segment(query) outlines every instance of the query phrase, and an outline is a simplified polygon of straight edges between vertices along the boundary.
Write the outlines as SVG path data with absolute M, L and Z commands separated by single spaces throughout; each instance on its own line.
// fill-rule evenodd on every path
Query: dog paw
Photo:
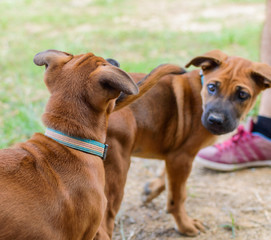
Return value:
M 141 199 L 143 204 L 146 204 L 148 203 L 153 199 L 149 198 L 149 197 L 151 193 L 151 191 L 149 187 L 149 183 L 146 183 L 144 187 L 143 191 L 141 195 Z
M 146 204 L 150 202 L 159 195 L 160 195 L 161 192 L 165 190 L 165 185 L 157 180 L 158 179 L 154 179 L 154 180 L 145 184 L 141 199 L 142 199 L 143 204 Z
M 200 221 L 196 219 L 190 219 L 192 220 L 188 222 L 190 223 L 187 223 L 179 228 L 175 224 L 175 230 L 180 234 L 185 236 L 194 237 L 198 235 L 202 232 L 205 233 L 207 227 Z

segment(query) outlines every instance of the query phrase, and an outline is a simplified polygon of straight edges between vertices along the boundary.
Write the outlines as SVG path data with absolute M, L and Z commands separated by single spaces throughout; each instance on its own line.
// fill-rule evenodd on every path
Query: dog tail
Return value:
M 139 98 L 143 95 L 150 89 L 163 77 L 169 74 L 182 74 L 186 73 L 185 69 L 179 66 L 171 64 L 162 64 L 151 71 L 149 74 L 142 78 L 143 74 L 135 74 L 135 81 L 138 79 L 136 79 L 139 75 L 141 78 L 141 80 L 137 82 L 137 85 L 139 89 L 139 93 L 136 95 L 129 95 L 122 93 L 121 94 L 116 101 L 116 105 L 114 109 L 114 111 L 116 111 L 128 105 Z M 132 78 L 134 78 L 133 75 L 132 73 Z

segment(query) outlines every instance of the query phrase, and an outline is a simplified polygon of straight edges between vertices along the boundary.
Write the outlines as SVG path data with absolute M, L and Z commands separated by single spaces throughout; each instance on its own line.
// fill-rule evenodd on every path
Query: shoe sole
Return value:
M 204 167 L 209 169 L 227 172 L 228 171 L 233 171 L 246 168 L 257 167 L 270 167 L 271 165 L 271 160 L 264 160 L 260 161 L 248 162 L 236 164 L 228 164 L 218 163 L 206 160 L 197 156 L 195 159 L 195 161 Z

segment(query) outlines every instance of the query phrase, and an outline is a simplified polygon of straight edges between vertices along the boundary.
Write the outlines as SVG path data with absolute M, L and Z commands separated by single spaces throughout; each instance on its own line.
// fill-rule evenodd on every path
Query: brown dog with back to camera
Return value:
M 102 157 L 83 152 L 80 147 L 86 145 L 85 140 L 90 139 L 101 143 L 105 142 L 108 117 L 115 107 L 115 100 L 121 92 L 128 94 L 138 94 L 138 88 L 129 75 L 117 67 L 113 66 L 107 61 L 90 53 L 74 56 L 70 54 L 54 50 L 49 50 L 38 54 L 34 58 L 34 63 L 40 66 L 45 65 L 46 69 L 44 80 L 51 94 L 43 118 L 44 124 L 49 128 L 46 130 L 47 136 L 37 133 L 28 141 L 8 149 L 0 150 L 0 239 L 11 240 L 32 240 L 37 239 L 41 240 L 84 239 L 91 240 L 95 235 L 102 220 L 106 207 L 106 200 L 104 192 L 105 179 Z M 179 66 L 169 65 L 162 65 L 157 73 L 151 74 L 146 81 L 150 83 L 166 74 L 183 71 Z M 63 140 L 63 134 L 69 137 L 65 144 L 81 141 L 79 147 L 80 151 L 66 146 L 59 140 Z M 122 107 L 131 102 L 124 99 Z M 56 135 L 58 137 L 58 141 L 53 140 Z M 140 97 L 143 92 L 136 95 Z M 55 134 L 56 130 L 61 136 Z
M 36 133 L 31 139 L 24 143 L 0 151 L 0 239 L 10 240 L 85 239 L 93 239 L 102 220 L 106 206 L 106 198 L 104 194 L 104 170 L 103 163 L 100 157 L 70 148 L 40 133 Z M 46 71 L 44 80 L 51 94 L 43 118 L 44 124 L 48 127 L 74 137 L 104 142 L 106 137 L 106 128 L 109 114 L 114 108 L 115 100 L 122 91 L 128 94 L 134 94 L 138 93 L 138 88 L 128 74 L 116 67 L 108 63 L 105 59 L 95 56 L 91 53 L 74 56 L 70 54 L 54 50 L 49 50 L 35 55 L 34 61 L 38 66 L 46 65 Z
M 105 190 L 108 201 L 105 217 L 95 239 L 103 240 L 112 238 L 115 217 L 119 209 L 123 195 L 131 155 L 146 158 L 152 158 L 165 160 L 166 168 L 163 174 L 146 185 L 144 195 L 144 201 L 148 202 L 160 194 L 165 188 L 165 171 L 167 176 L 168 196 L 167 211 L 173 215 L 179 232 L 189 236 L 196 236 L 200 231 L 204 231 L 204 226 L 200 221 L 189 217 L 186 212 L 184 205 L 186 197 L 186 182 L 191 170 L 194 157 L 201 148 L 213 143 L 218 135 L 233 131 L 237 127 L 240 120 L 244 118 L 255 102 L 257 95 L 264 89 L 271 86 L 271 67 L 265 64 L 254 62 L 238 57 L 229 56 L 218 50 L 214 50 L 194 58 L 185 66 L 193 65 L 201 68 L 202 74 L 198 69 L 187 73 L 176 75 L 169 74 L 157 80 L 157 84 L 142 97 L 130 105 L 110 115 L 106 141 L 111 147 L 108 152 L 107 158 L 105 162 L 106 183 Z M 138 96 L 128 96 L 122 95 L 117 102 L 116 110 L 123 105 L 122 100 L 132 101 Z M 130 74 L 135 79 L 143 78 L 143 74 Z M 144 87 L 144 82 L 140 82 L 139 86 L 140 92 Z M 203 86 L 200 79 L 204 79 Z

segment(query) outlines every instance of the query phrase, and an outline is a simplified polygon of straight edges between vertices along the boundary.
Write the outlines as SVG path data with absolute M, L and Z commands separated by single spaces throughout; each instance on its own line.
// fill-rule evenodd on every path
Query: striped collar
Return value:
M 59 131 L 53 129 L 47 128 L 45 132 L 46 136 L 53 139 L 58 142 L 68 147 L 84 152 L 98 156 L 105 160 L 108 147 L 108 145 L 107 144 L 103 144 L 94 140 L 85 139 L 74 137 L 69 136 Z

